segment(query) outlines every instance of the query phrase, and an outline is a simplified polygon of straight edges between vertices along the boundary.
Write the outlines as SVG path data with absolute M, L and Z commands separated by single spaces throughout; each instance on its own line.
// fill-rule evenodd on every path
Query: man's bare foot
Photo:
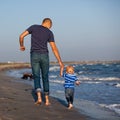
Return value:
M 34 103 L 37 105 L 42 103 L 41 92 L 37 92 L 38 100 Z
M 45 102 L 46 100 L 45 105 L 48 106 L 50 105 L 49 99 L 49 96 L 47 94 L 45 97 Z
M 37 105 L 42 103 L 42 101 L 43 100 L 39 99 L 34 103 Z
M 38 97 L 38 99 L 35 103 L 36 105 L 40 104 L 39 105 L 43 102 L 42 101 L 41 97 Z
M 48 106 L 52 104 L 50 102 L 46 102 L 45 105 Z
M 41 102 L 37 100 L 35 103 L 35 105 L 39 105 L 43 102 Z
M 73 105 L 71 104 L 70 103 L 68 109 L 74 108 L 73 107 Z

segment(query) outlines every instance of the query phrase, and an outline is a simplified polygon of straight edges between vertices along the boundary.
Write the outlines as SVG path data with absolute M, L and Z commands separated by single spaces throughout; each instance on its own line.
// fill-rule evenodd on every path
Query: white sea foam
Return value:
M 84 71 L 80 71 L 77 73 L 81 74 L 85 72 Z
M 81 76 L 79 76 L 79 79 L 82 80 L 94 80 L 105 81 L 109 81 L 120 80 L 120 78 L 118 77 L 95 77 L 97 78 L 93 77 Z
M 110 66 L 110 65 L 106 63 L 102 63 L 102 65 L 106 66 Z
M 118 83 L 117 82 L 116 87 L 120 87 L 120 83 Z
M 82 76 L 77 78 L 79 78 L 79 80 L 94 80 L 90 77 Z
M 57 75 L 50 75 L 49 78 L 57 78 Z
M 102 82 L 94 81 L 96 82 L 92 81 L 87 81 L 83 83 L 94 84 L 98 84 Z
M 60 67 L 58 66 L 53 66 L 48 69 L 51 71 L 56 71 L 60 69 Z

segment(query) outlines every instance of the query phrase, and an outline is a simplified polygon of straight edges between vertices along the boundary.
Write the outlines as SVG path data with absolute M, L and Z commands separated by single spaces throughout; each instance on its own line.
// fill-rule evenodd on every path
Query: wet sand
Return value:
M 5 72 L 8 69 L 17 68 L 30 67 L 29 65 L 25 65 L 19 64 L 21 65 L 16 64 L 18 65 L 14 65 L 6 66 L 0 65 L 0 120 L 87 120 L 89 119 L 85 116 L 79 113 L 75 108 L 71 110 L 67 110 L 66 106 L 63 101 L 59 100 L 56 98 L 54 98 L 50 97 L 51 106 L 45 106 L 44 102 L 40 105 L 38 106 L 34 104 L 36 95 L 35 97 L 35 95 L 32 86 L 18 82 L 17 83 L 16 78 L 13 78 L 6 75 Z

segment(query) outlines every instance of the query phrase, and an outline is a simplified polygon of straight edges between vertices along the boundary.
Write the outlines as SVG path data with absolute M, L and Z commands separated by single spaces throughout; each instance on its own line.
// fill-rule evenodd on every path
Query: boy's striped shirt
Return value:
M 78 80 L 78 79 L 75 74 L 70 74 L 64 73 L 63 76 L 65 79 L 64 87 L 67 88 L 74 88 L 74 82 Z

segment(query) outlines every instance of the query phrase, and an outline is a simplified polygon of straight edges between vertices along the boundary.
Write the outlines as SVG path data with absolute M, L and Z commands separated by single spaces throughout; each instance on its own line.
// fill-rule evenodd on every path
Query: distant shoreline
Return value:
M 31 67 L 29 63 L 0 63 L 0 71 L 2 71 L 10 69 L 17 69 L 20 68 L 18 69 L 23 68 L 30 68 Z
M 120 63 L 120 60 L 112 60 L 110 61 L 63 61 L 64 64 L 107 64 L 116 63 Z M 4 68 L 13 67 L 11 66 L 15 67 L 14 66 L 17 68 L 18 66 L 18 68 L 23 67 L 30 67 L 31 66 L 29 62 L 0 62 L 0 70 L 2 66 Z M 50 64 L 53 65 L 55 64 L 56 65 L 59 63 L 56 61 L 51 61 Z
M 65 61 L 62 63 L 67 64 L 102 64 L 103 63 L 107 64 L 108 62 L 108 64 L 113 63 L 120 63 L 120 60 L 113 60 L 109 61 Z M 52 64 L 59 64 L 57 62 L 53 61 L 49 62 Z

